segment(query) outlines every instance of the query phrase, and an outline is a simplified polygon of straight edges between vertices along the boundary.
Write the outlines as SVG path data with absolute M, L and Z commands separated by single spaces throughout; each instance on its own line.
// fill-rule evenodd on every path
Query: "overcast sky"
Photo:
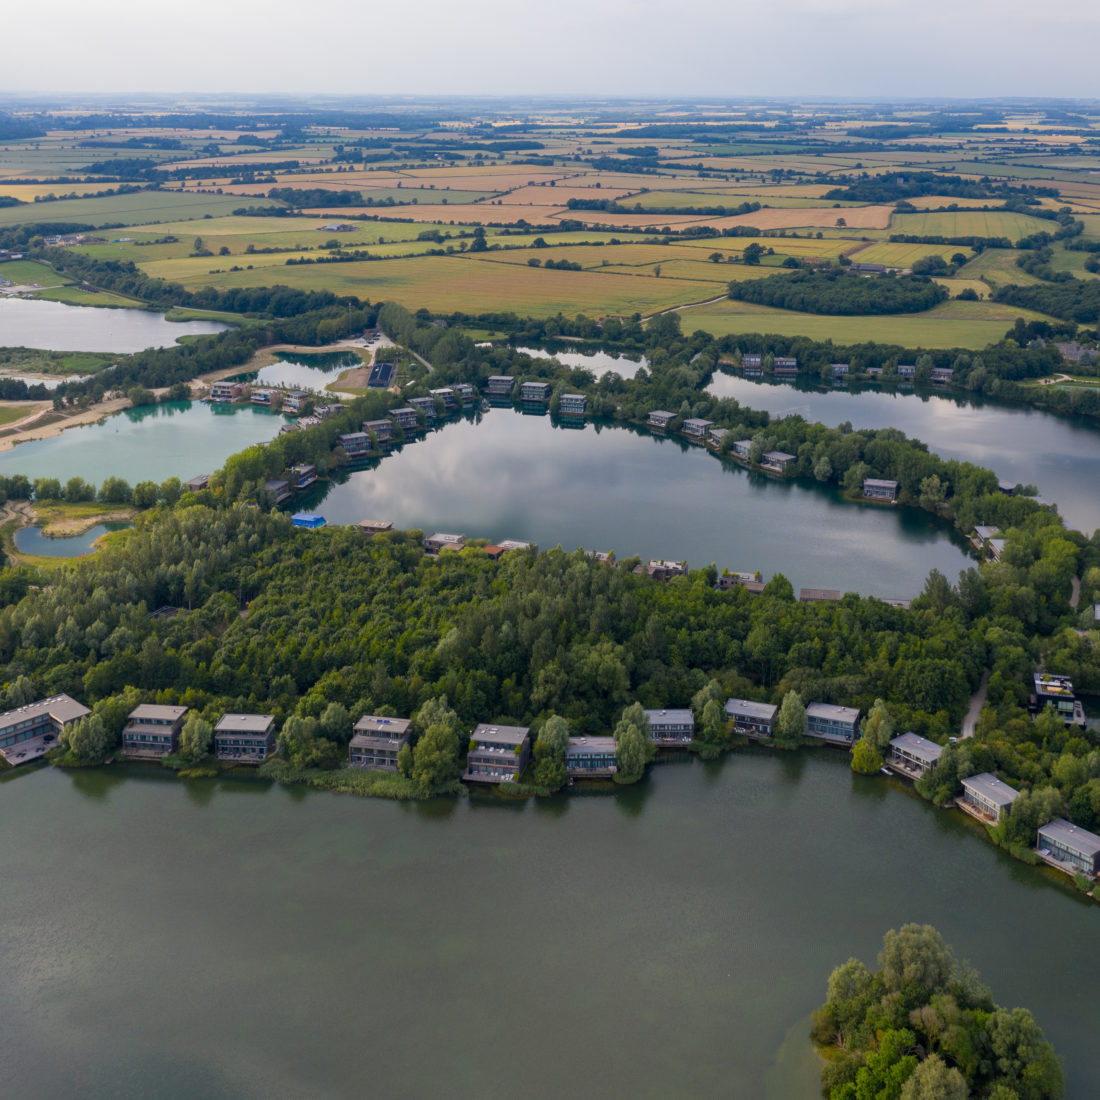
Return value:
M 0 10 L 5 46 L 0 91 L 174 92 L 649 95 L 1022 96 L 1100 97 L 1096 58 L 1100 0 L 1061 0 L 1059 4 L 1011 0 L 560 0 L 551 3 L 522 0 L 273 0 L 255 4 L 236 0 L 8 0 Z

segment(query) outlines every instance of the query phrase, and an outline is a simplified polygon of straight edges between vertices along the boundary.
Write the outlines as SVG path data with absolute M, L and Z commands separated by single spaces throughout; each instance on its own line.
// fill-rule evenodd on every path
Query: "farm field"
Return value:
M 1039 284 L 1041 280 L 1017 267 L 1015 261 L 1023 254 L 1018 250 L 996 249 L 987 249 L 973 259 L 958 272 L 961 277 L 971 279 L 987 279 L 995 285 L 1007 284 L 1028 285 Z
M 909 214 L 894 214 L 889 223 L 892 232 L 906 235 L 956 237 L 980 236 L 985 237 L 1006 237 L 1014 241 L 1038 232 L 1050 230 L 1050 222 L 1020 214 L 1003 211 L 959 211 Z
M 72 282 L 62 276 L 53 268 L 46 264 L 28 260 L 13 260 L 0 263 L 0 277 L 15 285 L 38 284 L 42 286 L 58 286 Z
M 945 262 L 950 262 L 952 256 L 960 253 L 969 259 L 974 254 L 972 249 L 964 246 L 911 244 L 890 242 L 878 242 L 848 253 L 853 261 L 864 263 L 877 263 L 900 268 L 908 268 L 916 261 L 931 256 L 941 256 Z
M 97 226 L 107 224 L 153 224 L 227 214 L 242 204 L 237 197 L 158 191 L 140 191 L 132 194 L 94 197 L 12 207 L 0 207 L 0 226 L 12 226 L 44 221 L 59 223 L 68 222 Z M 264 199 L 263 205 L 279 205 Z
M 1041 314 L 989 302 L 948 301 L 923 314 L 854 316 L 827 316 L 804 314 L 727 300 L 681 310 L 684 331 L 704 330 L 716 335 L 751 333 L 799 336 L 821 341 L 831 340 L 845 345 L 871 341 L 913 348 L 943 348 L 958 347 L 980 349 L 1001 338 L 1019 316 L 1029 320 L 1047 319 Z
M 76 194 L 80 196 L 95 195 L 118 186 L 113 182 L 100 183 L 76 181 L 66 181 L 45 184 L 37 183 L 0 183 L 0 196 L 14 198 L 25 203 L 32 203 L 39 196 Z M 44 213 L 48 213 L 50 206 L 40 206 L 39 209 Z

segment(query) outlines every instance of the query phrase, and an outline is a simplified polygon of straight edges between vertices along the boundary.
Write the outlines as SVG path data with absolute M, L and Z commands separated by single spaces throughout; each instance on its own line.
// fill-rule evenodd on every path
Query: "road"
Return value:
M 986 700 L 987 693 L 990 676 L 990 670 L 986 669 L 983 673 L 980 684 L 976 692 L 972 696 L 967 714 L 964 719 L 961 732 L 962 739 L 969 738 L 974 735 L 979 717 Z

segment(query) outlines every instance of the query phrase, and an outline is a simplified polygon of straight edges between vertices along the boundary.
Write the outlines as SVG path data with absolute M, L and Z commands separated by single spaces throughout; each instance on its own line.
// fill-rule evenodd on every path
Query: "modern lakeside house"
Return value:
M 752 737 L 772 737 L 774 732 L 774 724 L 778 711 L 778 706 L 774 704 L 762 703 L 736 698 L 729 698 L 724 705 L 724 710 L 728 720 L 732 721 L 735 733 Z
M 407 719 L 368 715 L 364 715 L 357 721 L 349 747 L 349 766 L 364 769 L 394 772 L 398 770 L 398 753 L 409 742 L 411 721 Z
M 859 709 L 822 703 L 811 703 L 806 708 L 806 720 L 805 735 L 839 745 L 852 745 L 858 733 Z
M 461 550 L 465 545 L 466 539 L 465 535 L 435 532 L 426 537 L 424 541 L 426 554 L 438 554 L 443 550 Z
M 562 394 L 559 400 L 559 414 L 565 416 L 584 416 L 587 406 L 587 399 L 586 395 L 571 394 Z
M 55 746 L 61 733 L 67 726 L 91 713 L 89 709 L 65 694 L 59 694 L 0 714 L 0 755 L 8 764 L 13 766 L 26 763 L 39 758 Z
M 274 716 L 269 715 L 230 713 L 224 715 L 216 725 L 213 739 L 216 759 L 258 765 L 275 752 Z
M 989 772 L 985 772 L 961 780 L 963 791 L 962 798 L 957 800 L 973 815 L 988 819 L 994 824 L 999 823 L 1008 812 L 1019 793 Z
M 1036 715 L 1048 705 L 1052 706 L 1067 725 L 1085 726 L 1085 717 L 1082 704 L 1075 696 L 1073 684 L 1069 677 L 1048 673 L 1035 673 L 1034 678 L 1035 692 L 1030 702 L 1030 710 Z
M 694 715 L 691 709 L 648 709 L 644 711 L 649 723 L 651 739 L 659 746 L 669 747 L 689 744 L 694 739 Z
M 188 707 L 184 706 L 141 704 L 130 713 L 127 724 L 122 733 L 122 751 L 124 755 L 155 758 L 167 756 L 177 751 L 179 736 Z
M 907 732 L 891 740 L 886 762 L 889 767 L 912 778 L 919 778 L 934 768 L 943 750 L 942 746 L 913 733 Z
M 462 778 L 468 782 L 495 783 L 515 781 L 527 766 L 530 756 L 530 735 L 528 727 L 499 726 L 481 723 L 477 726 L 471 738 L 467 761 L 467 769 Z
M 863 496 L 867 499 L 893 502 L 897 499 L 898 483 L 893 480 L 866 478 L 863 483 Z
M 569 737 L 565 755 L 565 766 L 567 774 L 571 777 L 605 777 L 614 775 L 617 771 L 617 745 L 613 737 Z
M 545 402 L 549 400 L 551 392 L 550 383 L 543 381 L 526 381 L 521 384 L 520 391 L 521 400 L 527 402 Z
M 1037 852 L 1048 864 L 1071 874 L 1080 873 L 1094 879 L 1100 869 L 1100 836 L 1081 828 L 1062 818 L 1056 818 L 1038 829 L 1037 838 Z
M 700 418 L 688 418 L 683 421 L 682 430 L 684 434 L 694 438 L 704 438 L 708 429 L 713 425 L 713 421 Z
M 666 429 L 669 423 L 675 418 L 675 414 L 666 410 L 654 410 L 649 412 L 647 423 L 650 428 Z

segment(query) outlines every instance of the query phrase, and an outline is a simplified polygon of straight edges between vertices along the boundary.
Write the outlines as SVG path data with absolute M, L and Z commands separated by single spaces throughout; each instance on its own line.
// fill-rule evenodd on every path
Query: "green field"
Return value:
M 11 406 L 7 405 L 0 405 L 0 427 L 8 425 L 17 421 L 25 417 L 33 410 L 34 406 L 22 405 Z
M 148 308 L 144 302 L 105 291 L 85 291 L 73 285 L 67 285 L 37 292 L 34 296 L 39 299 L 61 302 L 68 304 L 114 308 Z
M 501 192 L 480 190 L 461 190 L 448 188 L 420 187 L 403 187 L 364 189 L 362 193 L 364 200 L 369 197 L 377 203 L 391 199 L 396 203 L 463 204 L 478 202 L 484 199 L 498 196 Z
M 94 197 L 0 208 L 0 226 L 20 225 L 40 222 L 82 224 L 97 226 L 111 224 L 144 225 L 193 219 L 226 214 L 243 205 L 277 205 L 266 199 L 259 199 L 244 203 L 239 196 L 222 196 L 166 191 L 143 191 L 132 194 Z
M 59 286 L 66 285 L 71 281 L 62 276 L 47 264 L 26 260 L 16 260 L 0 263 L 0 277 L 15 285 L 36 284 L 43 286 Z
M 959 211 L 930 213 L 894 214 L 891 218 L 890 233 L 920 236 L 965 237 L 1006 237 L 1014 241 L 1038 232 L 1050 232 L 1053 223 L 1026 215 L 1002 211 Z
M 1036 285 L 1043 281 L 1016 266 L 1016 261 L 1023 253 L 1017 250 L 1001 249 L 987 249 L 969 262 L 958 273 L 960 277 L 968 279 L 987 279 L 995 285 L 1009 284 L 1026 285 Z
M 1043 315 L 989 302 L 948 301 L 920 315 L 820 316 L 775 309 L 735 301 L 724 301 L 686 309 L 682 313 L 684 331 L 704 330 L 715 335 L 750 333 L 807 337 L 819 341 L 832 340 L 843 345 L 870 341 L 911 347 L 980 349 L 1002 338 L 1017 318 L 1050 320 Z
M 974 253 L 970 248 L 961 246 L 912 244 L 887 242 L 873 243 L 866 248 L 850 253 L 851 259 L 856 262 L 884 264 L 891 267 L 908 268 L 915 262 L 929 256 L 941 256 L 946 262 L 950 262 L 952 256 L 960 252 L 969 259 Z

